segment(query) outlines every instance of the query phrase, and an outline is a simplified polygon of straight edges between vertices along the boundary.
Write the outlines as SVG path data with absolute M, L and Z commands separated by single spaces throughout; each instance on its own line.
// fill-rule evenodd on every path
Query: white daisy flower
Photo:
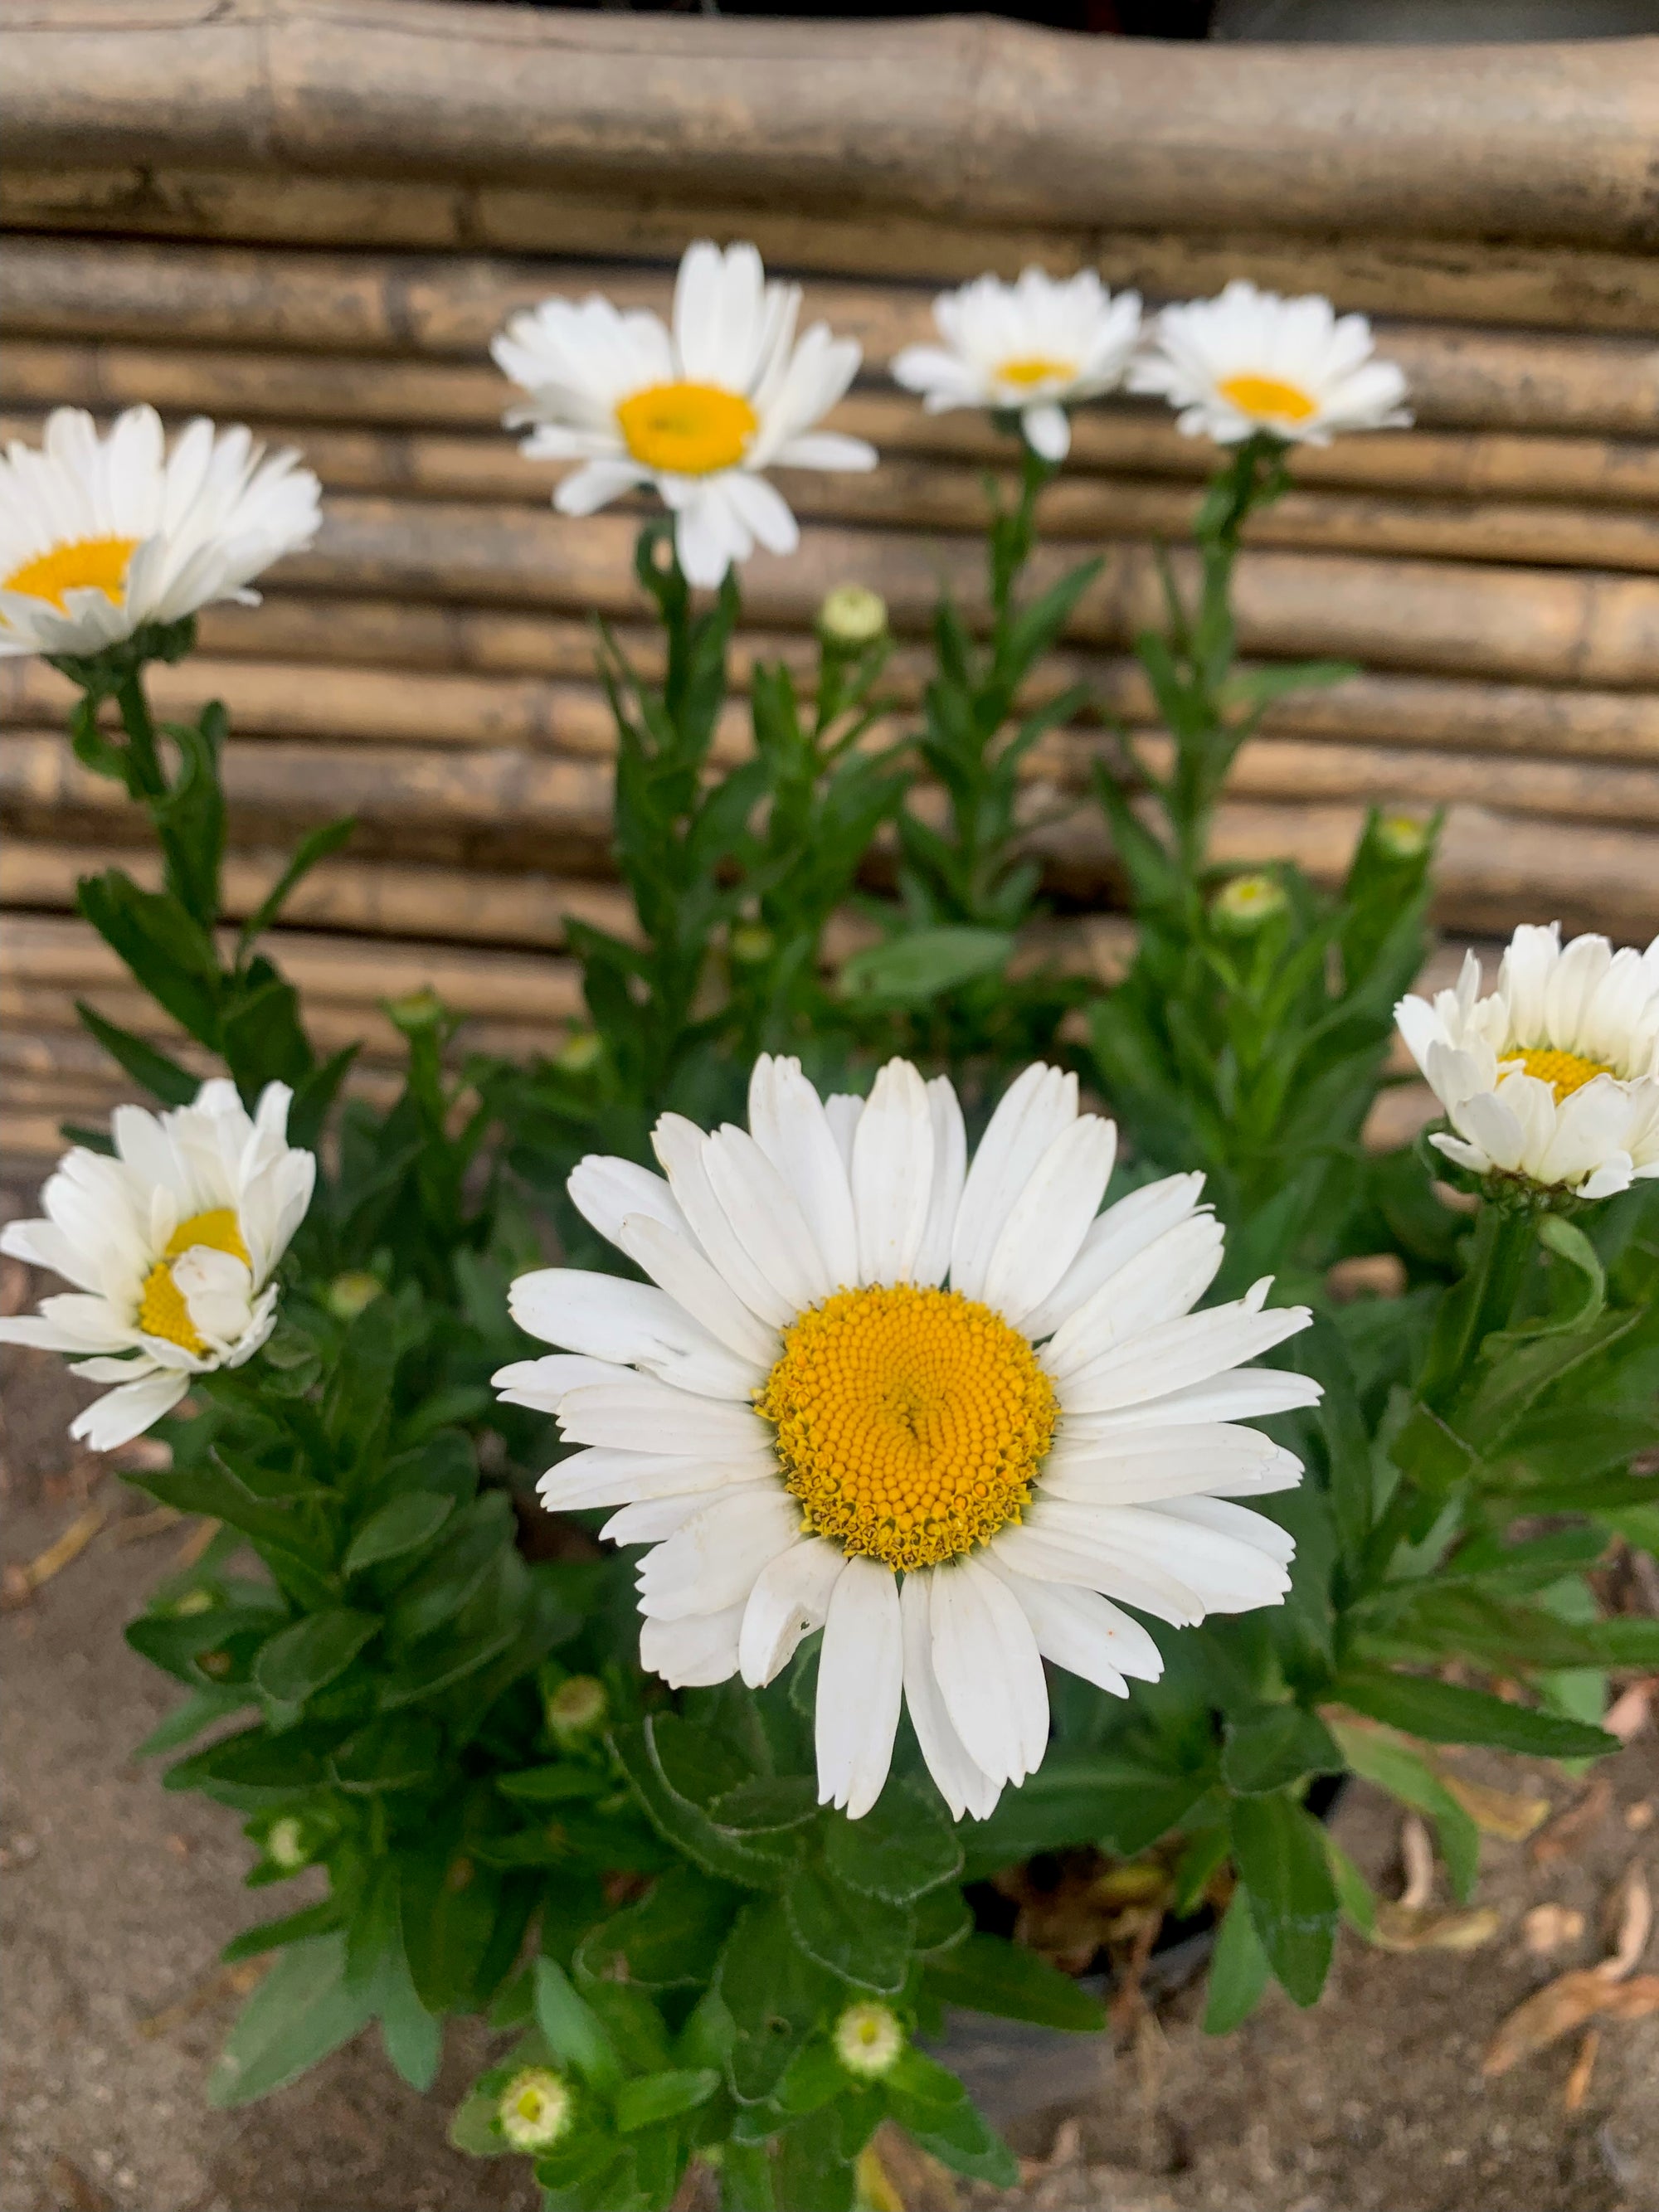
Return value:
M 532 458 L 585 463 L 557 485 L 554 505 L 567 515 L 589 514 L 629 489 L 653 485 L 673 514 L 680 565 L 690 583 L 712 589 L 759 544 L 775 554 L 793 552 L 799 537 L 792 511 L 763 472 L 772 465 L 839 471 L 872 469 L 878 456 L 866 441 L 813 428 L 845 393 L 860 368 L 861 348 L 817 323 L 796 341 L 800 287 L 766 280 L 759 252 L 744 243 L 724 250 L 702 240 L 687 248 L 677 277 L 672 331 L 648 310 L 621 311 L 599 294 L 577 303 L 557 296 L 514 316 L 490 349 L 499 368 L 532 397 L 505 416 L 508 426 L 536 424 L 520 450 Z
M 1408 995 L 1395 1008 L 1400 1031 L 1452 1124 L 1454 1134 L 1437 1133 L 1430 1140 L 1448 1157 L 1479 1175 L 1500 1174 L 1592 1200 L 1617 1194 L 1638 1179 L 1659 1176 L 1659 938 L 1642 955 L 1629 947 L 1614 952 L 1605 937 L 1586 934 L 1562 945 L 1559 925 L 1520 927 L 1504 953 L 1494 992 L 1480 996 L 1481 967 L 1473 952 L 1467 954 L 1458 984 L 1429 1001 Z
M 39 451 L 13 441 L 0 461 L 0 654 L 89 655 L 128 638 L 143 624 L 173 623 L 222 599 L 258 604 L 250 581 L 283 556 L 310 545 L 319 525 L 318 480 L 289 450 L 267 456 L 245 428 L 218 429 L 206 419 L 193 420 L 167 449 L 159 416 L 147 405 L 123 412 L 102 440 L 88 412 L 66 406 L 51 413 Z
M 76 1287 L 42 1301 L 38 1315 L 0 1320 L 0 1340 L 78 1355 L 70 1370 L 79 1377 L 117 1386 L 79 1413 L 69 1433 L 106 1451 L 147 1430 L 185 1397 L 196 1375 L 243 1364 L 270 1335 L 279 1293 L 270 1277 L 309 1206 L 316 1170 L 313 1155 L 286 1143 L 289 1087 L 269 1084 L 251 1119 L 230 1081 L 205 1082 L 193 1104 L 158 1116 L 129 1105 L 112 1115 L 113 1158 L 77 1147 L 65 1156 L 42 1192 L 46 1218 L 10 1223 L 0 1235 L 0 1251 L 60 1275 Z
M 1025 440 L 1042 458 L 1056 463 L 1065 459 L 1070 446 L 1069 406 L 1115 388 L 1121 382 L 1140 333 L 1141 301 L 1133 290 L 1113 295 L 1091 270 L 1060 281 L 1031 265 L 1012 285 L 988 274 L 936 299 L 933 313 L 945 346 L 912 345 L 894 359 L 891 372 L 897 383 L 922 395 L 928 413 L 971 406 L 1017 412 Z
M 1264 1311 L 1265 1281 L 1238 1303 L 1191 1315 L 1220 1264 L 1223 1237 L 1190 1174 L 1142 1188 L 1097 1217 L 1115 1154 L 1113 1124 L 1079 1111 L 1077 1078 L 1035 1065 L 1006 1094 L 970 1165 L 952 1086 L 894 1060 L 868 1097 L 820 1099 L 795 1060 L 763 1057 L 753 1070 L 748 1132 L 664 1116 L 653 1138 L 666 1180 L 623 1159 L 587 1158 L 569 1179 L 573 1202 L 651 1281 L 555 1268 L 518 1279 L 510 1302 L 521 1327 L 568 1352 L 513 1364 L 494 1378 L 509 1401 L 552 1412 L 575 1452 L 544 1476 L 540 1494 L 550 1509 L 618 1508 L 603 1532 L 618 1543 L 652 1545 L 639 1568 L 642 1663 L 675 1686 L 773 1680 L 809 1632 L 823 1628 L 815 1725 L 820 1797 L 862 1815 L 878 1799 L 905 1702 L 931 1773 L 956 1814 L 981 1816 L 1042 1761 L 1049 1729 L 1044 1656 L 1116 1694 L 1162 1670 L 1158 1646 L 1125 1604 L 1177 1626 L 1281 1601 L 1292 1543 L 1280 1526 L 1231 1500 L 1294 1486 L 1300 1463 L 1240 1420 L 1313 1402 L 1318 1386 L 1285 1370 L 1233 1370 L 1307 1325 L 1306 1308 Z
M 1326 446 L 1336 432 L 1410 426 L 1405 375 L 1395 363 L 1375 359 L 1371 325 L 1363 314 L 1336 316 L 1329 301 L 1317 294 L 1289 300 L 1236 278 L 1215 298 L 1167 307 L 1154 319 L 1148 348 L 1129 370 L 1127 386 L 1132 392 L 1162 395 L 1179 411 L 1178 428 L 1230 446 L 1263 432 L 1285 441 Z

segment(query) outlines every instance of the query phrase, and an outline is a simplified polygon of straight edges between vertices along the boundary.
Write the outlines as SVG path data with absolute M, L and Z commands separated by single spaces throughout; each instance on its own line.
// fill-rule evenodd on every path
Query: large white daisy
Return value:
M 969 407 L 1017 412 L 1024 437 L 1035 452 L 1054 463 L 1065 459 L 1070 446 L 1069 406 L 1115 388 L 1121 382 L 1140 333 L 1141 301 L 1133 290 L 1112 295 L 1092 270 L 1058 281 L 1031 265 L 1012 284 L 988 274 L 936 299 L 933 312 L 944 346 L 917 344 L 903 349 L 892 363 L 892 375 L 901 386 L 921 394 L 929 413 Z
M 1481 965 L 1473 952 L 1467 954 L 1458 983 L 1429 1000 L 1409 995 L 1395 1009 L 1401 1033 L 1450 1120 L 1454 1133 L 1437 1133 L 1430 1140 L 1447 1156 L 1480 1175 L 1494 1173 L 1594 1200 L 1626 1189 L 1634 1179 L 1659 1176 L 1659 938 L 1642 954 L 1589 933 L 1562 945 L 1559 924 L 1518 927 L 1503 957 L 1494 992 L 1480 996 Z
M 286 1143 L 289 1087 L 268 1085 L 250 1118 L 229 1080 L 206 1082 L 193 1104 L 158 1116 L 134 1106 L 118 1108 L 112 1118 L 113 1158 L 77 1147 L 65 1156 L 42 1192 L 46 1218 L 11 1223 L 0 1234 L 0 1250 L 64 1277 L 76 1290 L 43 1299 L 38 1315 L 0 1320 L 0 1340 L 74 1354 L 76 1376 L 116 1386 L 76 1416 L 70 1434 L 107 1451 L 146 1430 L 182 1400 L 198 1374 L 243 1364 L 270 1335 L 279 1294 L 270 1277 L 310 1205 L 316 1165 L 313 1154 Z
M 790 507 L 762 473 L 771 465 L 840 471 L 870 470 L 878 456 L 866 441 L 814 428 L 851 385 L 862 356 L 856 341 L 833 338 L 823 322 L 794 337 L 802 295 L 798 285 L 766 281 L 759 252 L 744 243 L 724 250 L 701 240 L 686 250 L 676 281 L 672 330 L 648 310 L 621 311 L 599 294 L 577 303 L 557 296 L 514 316 L 490 349 L 498 367 L 532 397 L 506 416 L 507 425 L 535 424 L 520 449 L 532 458 L 584 463 L 558 484 L 554 502 L 562 514 L 585 515 L 639 486 L 653 486 L 675 515 L 675 540 L 684 573 L 692 584 L 713 589 L 759 544 L 780 555 L 794 550 L 799 537 Z
M 1407 380 L 1396 363 L 1375 359 L 1371 325 L 1363 314 L 1336 316 L 1328 299 L 1315 295 L 1289 300 L 1236 278 L 1216 298 L 1166 307 L 1154 319 L 1146 351 L 1130 367 L 1127 383 L 1132 392 L 1162 395 L 1179 411 L 1178 428 L 1227 445 L 1263 432 L 1285 441 L 1326 445 L 1337 432 L 1409 426 L 1413 417 L 1403 405 Z
M 859 1816 L 878 1799 L 904 1702 L 931 1772 L 956 1814 L 982 1817 L 1042 1760 L 1049 1728 L 1044 1656 L 1115 1693 L 1161 1672 L 1158 1647 L 1124 1605 L 1178 1626 L 1282 1600 L 1292 1544 L 1280 1526 L 1231 1500 L 1294 1486 L 1300 1463 L 1240 1420 L 1313 1401 L 1318 1386 L 1285 1370 L 1234 1370 L 1307 1324 L 1305 1308 L 1264 1311 L 1265 1281 L 1238 1303 L 1191 1314 L 1220 1264 L 1223 1237 L 1190 1174 L 1143 1188 L 1098 1215 L 1115 1152 L 1113 1124 L 1079 1110 L 1076 1078 L 1035 1065 L 1010 1088 L 970 1164 L 952 1086 L 890 1061 L 867 1098 L 819 1097 L 793 1060 L 762 1058 L 751 1079 L 749 1132 L 664 1116 L 653 1140 L 667 1180 L 619 1158 L 584 1159 L 568 1185 L 579 1210 L 650 1278 L 648 1285 L 562 1268 L 520 1277 L 510 1296 L 520 1324 L 568 1352 L 515 1364 L 494 1378 L 509 1401 L 551 1412 L 576 1452 L 548 1472 L 540 1492 L 550 1508 L 619 1507 L 603 1533 L 618 1542 L 652 1545 L 639 1569 L 642 1663 L 677 1686 L 772 1680 L 810 1631 L 823 1628 L 816 1726 L 820 1796 Z
M 267 456 L 243 427 L 218 429 L 207 419 L 192 420 L 168 449 L 156 411 L 141 405 L 122 414 L 101 440 L 90 415 L 76 408 L 58 408 L 47 418 L 42 449 L 12 441 L 0 461 L 0 654 L 88 655 L 126 639 L 143 625 L 174 622 L 221 599 L 257 604 L 250 582 L 278 558 L 310 544 L 319 526 L 318 478 L 289 450 Z

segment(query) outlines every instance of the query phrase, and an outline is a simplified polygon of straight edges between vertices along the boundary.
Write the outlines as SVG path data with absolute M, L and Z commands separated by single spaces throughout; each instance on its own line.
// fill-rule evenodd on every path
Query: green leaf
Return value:
M 819 1809 L 815 1782 L 808 1775 L 758 1776 L 741 1782 L 709 1802 L 708 1811 L 716 1826 L 739 1840 L 748 1836 L 779 1833 L 803 1826 L 817 1816 Z
M 211 1686 L 196 1690 L 135 1747 L 131 1756 L 140 1760 L 182 1746 L 211 1724 L 252 1701 L 248 1692 L 244 1687 Z
M 1297 2004 L 1307 2006 L 1316 2001 L 1328 1972 L 1338 1913 L 1336 1893 L 1321 1832 L 1310 1816 L 1286 1795 L 1235 1799 L 1230 1817 L 1235 1860 L 1249 1895 L 1255 1929 L 1274 1975 Z
M 415 1492 L 396 1498 L 369 1516 L 355 1534 L 342 1563 L 342 1571 L 349 1577 L 388 1559 L 400 1557 L 428 1543 L 449 1516 L 454 1504 L 451 1498 L 429 1492 Z
M 341 1908 L 337 1899 L 330 1898 L 287 1915 L 253 1925 L 229 1941 L 219 1954 L 223 1963 L 232 1964 L 335 1931 L 341 1926 Z
M 1012 954 L 1016 940 L 1011 933 L 975 927 L 951 925 L 920 929 L 895 938 L 851 957 L 841 969 L 842 985 L 849 998 L 881 998 L 917 1005 L 981 976 L 1001 971 Z
M 537 2023 L 552 2051 L 590 2082 L 603 2087 L 613 2082 L 620 2073 L 620 2063 L 615 2047 L 595 2011 L 583 1998 L 555 1960 L 543 1954 L 534 1962 L 534 2008 Z
M 719 2074 L 708 2069 L 669 2070 L 640 2076 L 623 2083 L 617 2092 L 614 2108 L 617 2130 L 627 2135 L 696 2108 L 714 2094 L 721 2083 Z
M 1360 1713 L 1433 1742 L 1483 1744 L 1531 1755 L 1562 1759 L 1601 1756 L 1617 1749 L 1617 1741 L 1601 1729 L 1510 1703 L 1495 1696 L 1427 1678 L 1382 1670 L 1354 1670 L 1344 1674 L 1330 1686 L 1329 1697 Z
M 213 1050 L 221 1042 L 219 968 L 212 940 L 171 894 L 145 892 L 118 869 L 80 880 L 76 900 L 84 916 L 124 961 L 141 986 L 193 1037 Z
M 726 2063 L 728 2084 L 739 2103 L 750 2106 L 769 2099 L 797 2051 L 820 2022 L 845 2001 L 843 1986 L 803 1954 L 793 1941 L 781 1904 L 771 1899 L 754 1901 L 741 1913 L 723 1951 L 714 1984 L 734 2023 L 733 2044 Z
M 1367 1942 L 1374 1940 L 1376 1929 L 1376 1898 L 1369 1884 L 1350 1856 L 1327 1830 L 1325 1843 L 1342 1917 Z
M 350 1793 L 366 1795 L 416 1787 L 434 1778 L 446 1753 L 442 1727 L 430 1717 L 398 1712 L 375 1719 L 349 1736 L 329 1758 L 330 1772 L 338 1786 Z
M 956 1877 L 963 1866 L 963 1847 L 935 1793 L 914 1781 L 902 1778 L 890 1782 L 875 1806 L 858 1821 L 834 1814 L 826 1820 L 823 1846 L 827 1870 L 844 1888 L 896 1905 L 907 1904 Z
M 1097 2002 L 1073 1981 L 1034 1952 L 990 1935 L 975 1933 L 942 1956 L 927 1960 L 924 1971 L 924 1990 L 939 2002 L 1045 2027 L 1084 2033 L 1098 2031 L 1104 2027 L 1104 2014 Z
M 1299 1705 L 1288 1703 L 1228 1725 L 1227 1739 L 1221 1758 L 1221 1774 L 1229 1789 L 1239 1795 L 1268 1794 L 1297 1781 L 1310 1772 L 1340 1772 L 1343 1763 L 1340 1752 L 1317 1717 Z
M 1241 1885 L 1235 1892 L 1218 1931 L 1211 1960 L 1206 2006 L 1202 2025 L 1205 2033 L 1218 2035 L 1231 2032 L 1251 2014 L 1266 1990 L 1270 1974 L 1268 1958 L 1257 1934 L 1248 1892 Z
M 368 1993 L 348 1990 L 344 1981 L 345 1938 L 336 1932 L 288 1949 L 255 1989 L 232 2029 L 208 2082 L 209 2103 L 221 2109 L 248 2103 L 286 2085 L 358 2033 L 371 2016 Z
M 576 1951 L 575 1966 L 582 1977 L 622 1980 L 651 1990 L 702 1986 L 708 1983 L 742 1898 L 740 1891 L 684 1865 L 663 1874 L 647 1898 L 622 1910 L 591 1929 Z
M 377 1616 L 343 1608 L 310 1616 L 271 1638 L 262 1648 L 254 1664 L 253 1680 L 264 1695 L 278 1704 L 301 1705 L 342 1674 L 381 1626 Z
M 717 1825 L 710 1808 L 749 1777 L 740 1761 L 712 1737 L 675 1715 L 659 1714 L 616 1730 L 611 1741 L 651 1823 L 671 1845 L 708 1873 L 748 1887 L 774 1887 L 783 1877 L 797 1850 L 792 1833 L 739 1832 Z
M 1018 2163 L 1005 2143 L 980 2114 L 963 2085 L 946 2069 L 913 2048 L 903 2052 L 884 2082 L 891 2116 L 913 2136 L 921 2148 L 957 2172 L 1006 2189 L 1016 2185 L 1019 2179 Z
M 493 1491 L 478 1497 L 453 1516 L 442 1549 L 402 1587 L 386 1609 L 387 1639 L 396 1648 L 404 1648 L 425 1638 L 453 1619 L 473 1598 L 513 1538 L 514 1522 L 511 1501 L 504 1492 Z
M 315 865 L 345 844 L 356 827 L 355 817 L 346 817 L 311 831 L 302 838 L 282 875 L 246 921 L 239 940 L 238 958 L 242 959 L 259 936 L 273 923 L 293 890 Z
M 83 1000 L 76 1000 L 77 1016 L 91 1035 L 106 1049 L 128 1075 L 165 1105 L 176 1107 L 192 1103 L 200 1088 L 200 1080 L 167 1054 L 105 1018 Z
M 1212 1774 L 1169 1768 L 1110 1752 L 1073 1751 L 1057 1745 L 1021 1789 L 1006 1790 L 988 1820 L 963 1826 L 968 1878 L 987 1875 L 1042 1852 L 1085 1843 L 1103 1844 L 1123 1856 L 1133 1856 L 1175 1826 L 1210 1784 Z
M 1475 1823 L 1418 1753 L 1393 1736 L 1359 1725 L 1337 1723 L 1333 1731 L 1352 1771 L 1433 1818 L 1454 1891 L 1461 1901 L 1471 1896 L 1479 1869 L 1480 1835 Z
M 848 1891 L 830 1877 L 809 1866 L 799 1869 L 783 1893 L 791 1934 L 805 1954 L 842 1980 L 888 1996 L 901 1992 L 908 1977 L 915 1929 L 908 1906 Z

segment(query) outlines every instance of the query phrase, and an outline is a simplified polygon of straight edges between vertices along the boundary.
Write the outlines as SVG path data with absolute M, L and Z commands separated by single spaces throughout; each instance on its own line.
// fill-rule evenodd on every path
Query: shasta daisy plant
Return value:
M 511 1293 L 515 1319 L 562 1353 L 511 1365 L 495 1381 L 514 1402 L 551 1412 L 574 1452 L 543 1480 L 550 1508 L 616 1507 L 605 1534 L 650 1547 L 639 1569 L 642 1664 L 677 1685 L 771 1681 L 811 1631 L 824 1629 L 816 1711 L 819 1796 L 860 1817 L 883 1792 L 902 1705 L 952 1813 L 981 1817 L 1041 1763 L 1049 1735 L 1044 1656 L 1117 1696 L 1163 1669 L 1158 1644 L 1126 1606 L 1177 1626 L 1282 1600 L 1292 1547 L 1281 1527 L 1233 1500 L 1294 1486 L 1299 1462 L 1240 1421 L 1316 1401 L 1319 1387 L 1297 1373 L 1243 1365 L 1308 1325 L 1306 1308 L 1266 1310 L 1266 1281 L 1234 1304 L 1192 1314 L 1221 1262 L 1223 1236 L 1188 1176 L 1140 1191 L 1099 1214 L 1116 1149 L 1112 1123 L 1079 1110 L 1077 1079 L 1035 1065 L 1006 1094 L 970 1163 L 954 1089 L 896 1060 L 880 1072 L 868 1099 L 819 1097 L 793 1060 L 761 1058 L 750 1085 L 750 1127 L 704 1132 L 672 1115 L 654 1133 L 665 1180 L 621 1159 L 586 1159 L 570 1179 L 573 1202 L 651 1279 L 647 1285 L 561 1268 L 520 1278 Z

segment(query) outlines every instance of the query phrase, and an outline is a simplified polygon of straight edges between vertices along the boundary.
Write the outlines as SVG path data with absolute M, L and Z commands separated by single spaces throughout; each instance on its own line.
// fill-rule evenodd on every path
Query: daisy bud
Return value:
M 507 2142 L 517 2150 L 535 2154 L 550 2148 L 567 2131 L 574 2114 L 574 2100 L 569 2086 L 559 2074 L 547 2067 L 533 2067 L 522 2069 L 512 2078 L 501 2097 L 497 2107 L 497 2121 Z
M 1408 862 L 1420 858 L 1429 842 L 1430 826 L 1425 819 L 1408 814 L 1397 812 L 1382 815 L 1376 821 L 1375 834 L 1377 844 L 1391 858 Z
M 264 1854 L 271 1863 L 286 1872 L 295 1872 L 309 1863 L 312 1855 L 304 1826 L 299 1819 L 292 1815 L 281 1817 L 272 1823 L 264 1839 Z
M 837 2057 L 848 2072 L 870 2081 L 888 2075 L 907 2045 L 906 2033 L 897 2017 L 888 2007 L 876 2001 L 854 2003 L 842 2011 L 836 2021 L 831 2036 Z
M 571 1676 L 546 1698 L 545 1712 L 549 1729 L 562 1744 L 569 1744 L 598 1729 L 605 1720 L 609 1702 L 604 1685 L 592 1675 Z
M 350 1323 L 382 1294 L 385 1287 L 378 1277 L 368 1272 L 354 1270 L 343 1273 L 332 1279 L 325 1294 L 325 1303 L 331 1316 L 343 1322 Z
M 424 987 L 386 1002 L 386 1012 L 395 1025 L 406 1035 L 434 1026 L 442 1020 L 445 1011 L 442 1000 L 429 987 Z
M 592 1030 L 578 1030 L 569 1033 L 556 1055 L 555 1064 L 561 1073 L 572 1076 L 586 1075 L 598 1066 L 603 1056 L 604 1048 L 602 1039 Z
M 739 923 L 731 932 L 729 944 L 731 957 L 738 964 L 747 966 L 761 965 L 772 957 L 775 943 L 773 933 L 759 922 Z
M 821 603 L 817 619 L 817 632 L 824 645 L 845 652 L 857 652 L 874 644 L 887 632 L 888 605 L 879 594 L 864 586 L 851 584 L 834 588 Z
M 1285 911 L 1288 902 L 1283 887 L 1276 878 L 1262 872 L 1233 878 L 1216 896 L 1210 909 L 1218 926 L 1234 934 L 1249 934 Z

